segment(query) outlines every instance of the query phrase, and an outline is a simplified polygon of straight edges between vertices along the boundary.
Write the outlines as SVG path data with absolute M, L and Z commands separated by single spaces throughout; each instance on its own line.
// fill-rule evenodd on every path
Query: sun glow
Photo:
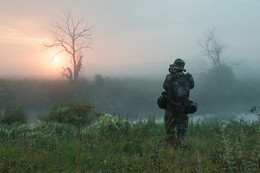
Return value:
M 59 62 L 59 58 L 58 57 L 54 57 L 53 60 L 54 63 L 58 63 Z

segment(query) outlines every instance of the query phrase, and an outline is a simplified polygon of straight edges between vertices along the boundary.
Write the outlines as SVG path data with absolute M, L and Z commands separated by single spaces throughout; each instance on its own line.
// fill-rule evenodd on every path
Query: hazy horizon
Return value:
M 50 60 L 55 51 L 45 50 L 42 43 L 52 37 L 48 31 L 51 21 L 61 16 L 63 10 L 70 9 L 76 20 L 81 15 L 89 25 L 94 27 L 92 48 L 85 51 L 86 60 L 85 69 L 81 76 L 86 77 L 92 77 L 97 74 L 114 77 L 164 77 L 168 71 L 169 64 L 173 63 L 175 58 L 183 58 L 186 62 L 186 70 L 196 75 L 212 66 L 206 57 L 201 56 L 201 49 L 199 45 L 207 31 L 214 28 L 222 41 L 227 45 L 223 55 L 224 62 L 234 66 L 236 77 L 250 77 L 258 72 L 259 64 L 260 26 L 259 22 L 260 16 L 260 1 L 256 0 L 247 1 L 243 0 L 218 1 L 214 0 L 202 0 L 196 1 L 188 0 L 182 1 L 176 0 L 154 1 L 156 0 L 128 1 L 113 0 L 109 1 L 102 0 L 98 1 L 90 0 L 86 1 L 78 0 L 72 2 L 59 0 L 54 1 L 12 0 L 0 2 L 0 78 L 30 78 L 53 79 L 61 79 L 61 65 L 66 66 L 68 61 L 62 60 L 57 63 L 51 63 Z

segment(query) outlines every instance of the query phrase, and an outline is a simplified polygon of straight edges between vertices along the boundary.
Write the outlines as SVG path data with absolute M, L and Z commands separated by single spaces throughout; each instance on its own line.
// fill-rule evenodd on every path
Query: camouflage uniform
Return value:
M 187 127 L 188 127 L 188 115 L 183 112 L 178 111 L 174 106 L 168 103 L 165 112 L 164 119 L 166 132 L 167 138 L 168 143 L 172 146 L 179 146 L 184 140 L 185 135 Z M 170 74 L 168 74 L 163 84 L 163 88 L 167 91 L 168 89 L 168 85 L 171 81 L 172 79 L 172 75 Z M 194 88 L 194 81 L 192 75 L 189 79 L 190 87 L 191 89 Z M 183 75 L 185 74 L 181 71 L 185 71 L 183 68 L 182 70 L 179 70 L 173 74 L 177 75 Z M 177 139 L 176 141 L 175 132 L 175 127 L 177 130 Z

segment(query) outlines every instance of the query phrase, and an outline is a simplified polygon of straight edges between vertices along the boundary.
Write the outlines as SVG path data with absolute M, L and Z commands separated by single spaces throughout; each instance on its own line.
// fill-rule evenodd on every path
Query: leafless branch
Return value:
M 225 48 L 225 44 L 220 41 L 218 37 L 216 37 L 215 30 L 216 29 L 213 29 L 205 34 L 205 41 L 199 44 L 202 49 L 202 55 L 207 57 L 211 60 L 214 67 L 218 67 L 222 62 L 222 58 L 221 55 L 223 52 Z
M 51 58 L 51 62 L 53 60 L 55 56 L 62 52 L 65 52 L 70 55 L 70 59 L 72 67 L 72 69 L 68 67 L 67 68 L 63 68 L 63 73 L 62 75 L 69 79 L 71 81 L 77 80 L 79 74 L 83 68 L 83 57 L 84 57 L 81 53 L 83 49 L 91 48 L 90 47 L 90 45 L 93 41 L 92 37 L 92 33 L 93 27 L 89 27 L 88 25 L 84 24 L 84 20 L 83 16 L 80 20 L 76 21 L 75 21 L 71 14 L 71 10 L 66 10 L 62 12 L 63 16 L 64 17 L 58 17 L 58 20 L 54 21 L 52 29 L 50 31 L 52 38 L 52 43 L 48 44 L 44 42 L 44 46 L 47 48 L 62 48 Z
M 64 76 L 71 81 L 73 81 L 73 78 L 72 71 L 69 67 L 65 68 L 63 66 L 63 70 L 64 70 L 62 74 Z M 68 73 L 67 74 L 67 72 L 68 72 Z

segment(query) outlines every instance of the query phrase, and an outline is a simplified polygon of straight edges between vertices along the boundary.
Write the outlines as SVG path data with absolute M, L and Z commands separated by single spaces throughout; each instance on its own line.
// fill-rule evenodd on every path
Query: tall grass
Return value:
M 147 121 L 139 121 L 134 123 L 123 121 L 116 117 L 106 114 L 93 124 L 80 128 L 80 139 L 75 125 L 56 123 L 47 123 L 39 121 L 32 125 L 26 125 L 16 124 L 8 125 L 0 124 L 0 172 L 75 172 L 77 167 L 78 172 L 260 172 L 260 122 L 249 123 L 232 121 L 205 123 L 190 123 L 187 133 L 186 142 L 188 146 L 187 150 L 174 149 L 167 145 L 164 140 L 164 134 L 165 132 L 163 123 L 155 123 L 155 119 L 151 118 Z

